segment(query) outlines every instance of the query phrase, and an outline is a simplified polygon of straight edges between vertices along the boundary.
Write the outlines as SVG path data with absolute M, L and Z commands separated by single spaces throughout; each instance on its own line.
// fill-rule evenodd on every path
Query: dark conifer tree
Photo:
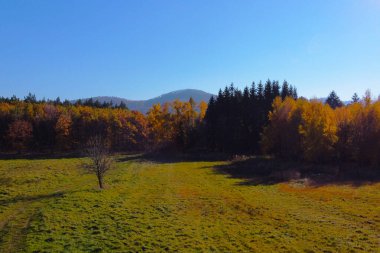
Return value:
M 260 81 L 258 85 L 257 92 L 257 96 L 259 101 L 262 101 L 264 98 L 264 88 L 262 82 Z
M 293 91 L 292 96 L 294 99 L 298 99 L 297 88 L 295 87 L 293 87 Z
M 273 80 L 272 85 L 273 98 L 275 98 L 279 96 L 280 96 L 280 88 L 279 83 L 278 81 L 274 81 Z
M 13 95 L 10 100 L 12 102 L 17 102 L 20 100 L 14 95 Z
M 355 94 L 352 96 L 352 102 L 355 103 L 359 102 L 360 98 L 359 100 L 359 97 L 357 93 L 353 93 Z
M 255 82 L 252 82 L 252 83 L 251 87 L 249 91 L 250 91 L 250 98 L 251 100 L 255 100 L 257 97 L 257 91 L 256 87 Z
M 288 96 L 289 96 L 289 85 L 287 81 L 285 80 L 284 80 L 281 91 L 281 96 L 283 100 Z
M 268 79 L 265 84 L 264 93 L 264 98 L 266 101 L 271 99 L 272 95 L 272 84 L 270 80 Z
M 121 109 L 127 109 L 127 106 L 125 102 L 123 101 L 121 101 L 118 107 Z
M 29 103 L 36 103 L 37 101 L 36 96 L 33 94 L 29 92 L 27 96 L 24 98 L 24 102 Z
M 338 96 L 335 91 L 332 91 L 329 95 L 327 99 L 326 100 L 326 104 L 330 105 L 330 107 L 334 109 L 338 107 L 342 107 L 343 105 L 343 103 Z
M 293 87 L 291 84 L 289 87 L 289 92 L 288 96 L 292 97 L 293 95 Z
M 80 99 L 78 99 L 75 103 L 76 106 L 81 105 L 82 105 L 82 100 Z
M 89 98 L 91 99 L 87 99 L 84 103 L 85 106 L 92 106 L 90 107 L 94 106 L 94 103 L 93 98 Z
M 206 138 L 209 146 L 212 150 L 231 153 L 250 153 L 259 151 L 260 135 L 264 127 L 268 122 L 268 114 L 272 107 L 272 103 L 274 98 L 282 94 L 278 82 L 268 80 L 265 85 L 259 82 L 257 90 L 254 82 L 250 88 L 246 87 L 242 91 L 234 87 L 233 84 L 224 88 L 224 91 L 220 90 L 217 96 L 210 99 L 208 108 L 206 112 L 205 120 Z M 288 86 L 286 93 L 288 97 L 294 95 L 289 93 Z
M 54 100 L 54 105 L 61 105 L 61 102 L 60 97 L 57 97 L 55 101 Z

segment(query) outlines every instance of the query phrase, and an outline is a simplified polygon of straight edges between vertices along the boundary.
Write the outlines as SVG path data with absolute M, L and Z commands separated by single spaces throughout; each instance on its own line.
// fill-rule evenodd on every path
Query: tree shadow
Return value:
M 261 157 L 252 157 L 247 159 L 232 161 L 230 163 L 207 168 L 213 168 L 215 173 L 229 175 L 231 178 L 242 179 L 242 181 L 236 184 L 253 186 L 262 185 L 270 185 L 292 181 L 301 183 L 311 187 L 318 187 L 326 185 L 350 185 L 355 187 L 380 182 L 380 169 L 360 167 L 358 165 L 346 164 L 314 164 L 302 162 L 286 161 L 271 158 Z
M 137 162 L 139 161 L 143 161 L 144 154 L 140 153 L 136 154 L 125 154 L 116 156 L 115 161 L 118 162 L 128 162 L 133 161 Z
M 220 153 L 198 152 L 191 153 L 173 152 L 142 153 L 131 153 L 111 152 L 110 155 L 115 157 L 116 162 L 141 161 L 159 163 L 167 163 L 190 162 L 202 162 L 223 161 L 231 159 L 230 155 Z M 17 159 L 34 160 L 62 159 L 77 158 L 85 158 L 88 156 L 83 152 L 78 152 L 62 153 L 50 153 L 46 152 L 42 153 L 24 153 L 20 154 L 16 153 L 0 153 L 0 160 L 13 160 Z
M 20 153 L 22 154 L 16 153 L 0 153 L 0 160 L 13 160 L 17 159 L 32 160 L 38 160 L 57 159 L 61 159 L 78 158 L 82 158 L 86 156 L 81 152 L 60 153 L 54 153 L 44 152 L 42 153 Z
M 28 153 L 0 153 L 0 160 L 13 160 L 17 159 L 32 160 L 39 160 L 60 159 L 81 158 L 85 158 L 89 156 L 84 152 L 78 151 L 74 151 L 72 152 L 63 152 L 61 153 L 57 152 L 53 153 L 47 152 L 38 153 L 34 152 Z M 125 158 L 126 160 L 131 159 L 131 160 L 135 159 L 134 156 L 138 156 L 140 154 L 132 153 L 110 152 L 110 155 L 113 156 L 118 157 L 122 157 L 122 159 L 118 158 L 117 160 L 121 160 Z
M 64 196 L 67 192 L 59 191 L 57 192 L 56 192 L 48 194 L 42 194 L 31 196 L 25 196 L 23 195 L 17 196 L 13 198 L 2 200 L 0 200 L 0 205 L 6 205 L 13 204 L 21 202 L 40 201 L 42 200 L 54 198 L 59 198 Z
M 191 162 L 207 162 L 224 161 L 229 159 L 231 157 L 224 154 L 206 153 L 176 153 L 149 153 L 129 155 L 125 155 L 116 159 L 117 162 L 126 162 L 130 161 L 145 162 L 150 162 L 162 164 L 168 163 Z

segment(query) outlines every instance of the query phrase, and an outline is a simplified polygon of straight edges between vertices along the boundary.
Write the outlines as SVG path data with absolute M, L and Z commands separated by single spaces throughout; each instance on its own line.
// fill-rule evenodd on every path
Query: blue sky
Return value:
M 349 99 L 354 92 L 361 94 L 368 88 L 377 96 L 380 92 L 380 0 L 323 0 L 313 1 L 295 0 L 279 1 L 259 0 L 186 0 L 102 1 L 94 0 L 62 1 L 38 0 L 32 1 L 0 0 L 0 96 L 24 96 L 30 91 L 39 97 L 54 98 L 58 96 L 70 99 L 102 95 L 118 96 L 133 99 L 145 99 L 170 91 L 186 88 L 200 89 L 213 93 L 232 82 L 240 88 L 254 81 L 270 79 L 287 80 L 298 88 L 299 94 L 308 97 L 324 97 L 333 89 L 344 99 Z

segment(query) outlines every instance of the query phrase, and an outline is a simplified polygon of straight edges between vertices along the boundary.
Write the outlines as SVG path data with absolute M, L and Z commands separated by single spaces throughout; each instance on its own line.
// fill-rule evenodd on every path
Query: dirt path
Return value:
M 0 252 L 22 252 L 25 250 L 27 231 L 31 220 L 37 211 L 40 203 L 34 203 L 29 201 L 18 205 L 13 209 L 13 213 L 9 216 L 2 222 L 0 230 L 1 238 L 1 244 Z

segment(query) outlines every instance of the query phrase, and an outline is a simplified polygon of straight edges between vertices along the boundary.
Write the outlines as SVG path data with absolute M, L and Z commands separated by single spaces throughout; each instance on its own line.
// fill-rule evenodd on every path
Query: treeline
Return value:
M 17 97 L 15 95 L 9 98 L 7 97 L 0 97 L 0 103 L 12 103 L 19 102 L 34 103 L 45 104 L 62 105 L 66 106 L 73 105 L 80 106 L 78 105 L 100 108 L 118 108 L 127 109 L 127 105 L 122 101 L 118 104 L 114 104 L 112 101 L 108 102 L 105 101 L 101 103 L 97 100 L 92 98 L 86 99 L 83 100 L 79 99 L 74 102 L 72 102 L 66 99 L 62 102 L 60 98 L 58 96 L 55 100 L 45 99 L 37 100 L 36 96 L 34 94 L 30 93 L 28 95 L 23 98 L 25 99 L 20 99 Z
M 30 93 L 22 100 L 15 97 L 9 98 L 0 98 L 0 137 L 1 151 L 16 151 L 20 152 L 24 150 L 43 151 L 60 151 L 79 150 L 85 145 L 91 136 L 100 135 L 105 139 L 112 150 L 129 151 L 145 150 L 152 151 L 172 150 L 181 151 L 197 150 L 222 152 L 227 153 L 256 153 L 260 151 L 260 135 L 268 120 L 268 115 L 274 98 L 278 96 L 284 98 L 289 96 L 297 100 L 297 90 L 285 81 L 280 85 L 278 81 L 267 80 L 264 85 L 261 81 L 257 84 L 253 83 L 250 87 L 245 87 L 242 91 L 231 85 L 220 91 L 217 96 L 211 98 L 208 104 L 204 102 L 196 104 L 192 98 L 187 102 L 176 101 L 162 105 L 156 104 L 144 115 L 138 112 L 129 110 L 123 105 L 102 104 L 91 99 L 83 102 L 79 100 L 73 104 L 66 100 L 62 103 L 59 98 L 55 100 L 37 100 L 35 96 Z
M 0 150 L 5 151 L 35 151 L 47 152 L 80 150 L 85 146 L 90 137 L 98 135 L 103 137 L 111 149 L 117 151 L 157 150 L 169 146 L 182 149 L 188 146 L 205 113 L 207 105 L 204 101 L 198 105 L 191 99 L 187 102 L 176 101 L 161 106 L 156 104 L 146 116 L 139 112 L 122 108 L 89 106 L 78 104 L 47 102 L 32 100 L 10 99 L 12 100 L 0 102 Z
M 258 84 L 252 83 L 251 87 L 245 87 L 242 91 L 232 85 L 220 91 L 216 97 L 212 97 L 209 103 L 205 119 L 204 129 L 207 148 L 213 151 L 232 153 L 258 153 L 260 150 L 260 135 L 267 124 L 268 120 L 268 114 L 272 107 L 273 100 L 277 97 L 284 99 L 287 97 L 298 98 L 297 89 L 285 81 L 280 85 L 278 81 L 267 80 L 265 84 L 260 81 Z
M 279 97 L 274 100 L 273 108 L 269 115 L 269 123 L 263 132 L 262 147 L 265 153 L 273 154 L 284 159 L 303 160 L 313 162 L 338 162 L 357 163 L 362 165 L 375 166 L 380 166 L 380 100 L 372 101 L 370 93 L 367 92 L 364 98 L 360 101 L 355 93 L 352 103 L 344 107 L 335 93 L 330 94 L 329 98 L 326 104 L 317 100 L 295 99 L 288 97 L 283 100 Z
M 66 151 L 81 150 L 92 136 L 100 135 L 113 151 L 160 151 L 164 150 L 210 152 L 219 152 L 231 154 L 271 154 L 283 159 L 302 160 L 312 162 L 343 162 L 377 166 L 380 165 L 380 102 L 371 100 L 369 92 L 361 101 L 356 93 L 350 104 L 346 105 L 340 100 L 336 93 L 332 92 L 324 103 L 319 100 L 309 100 L 298 97 L 296 88 L 290 85 L 285 81 L 280 85 L 278 81 L 267 80 L 264 84 L 260 82 L 240 90 L 232 85 L 226 87 L 210 100 L 208 104 L 204 102 L 196 104 L 192 98 L 187 102 L 175 101 L 170 103 L 153 105 L 146 115 L 120 107 L 99 107 L 92 101 L 90 105 L 63 103 L 56 101 L 37 101 L 34 96 L 29 94 L 24 100 L 13 98 L 0 100 L 0 150 L 5 151 Z

